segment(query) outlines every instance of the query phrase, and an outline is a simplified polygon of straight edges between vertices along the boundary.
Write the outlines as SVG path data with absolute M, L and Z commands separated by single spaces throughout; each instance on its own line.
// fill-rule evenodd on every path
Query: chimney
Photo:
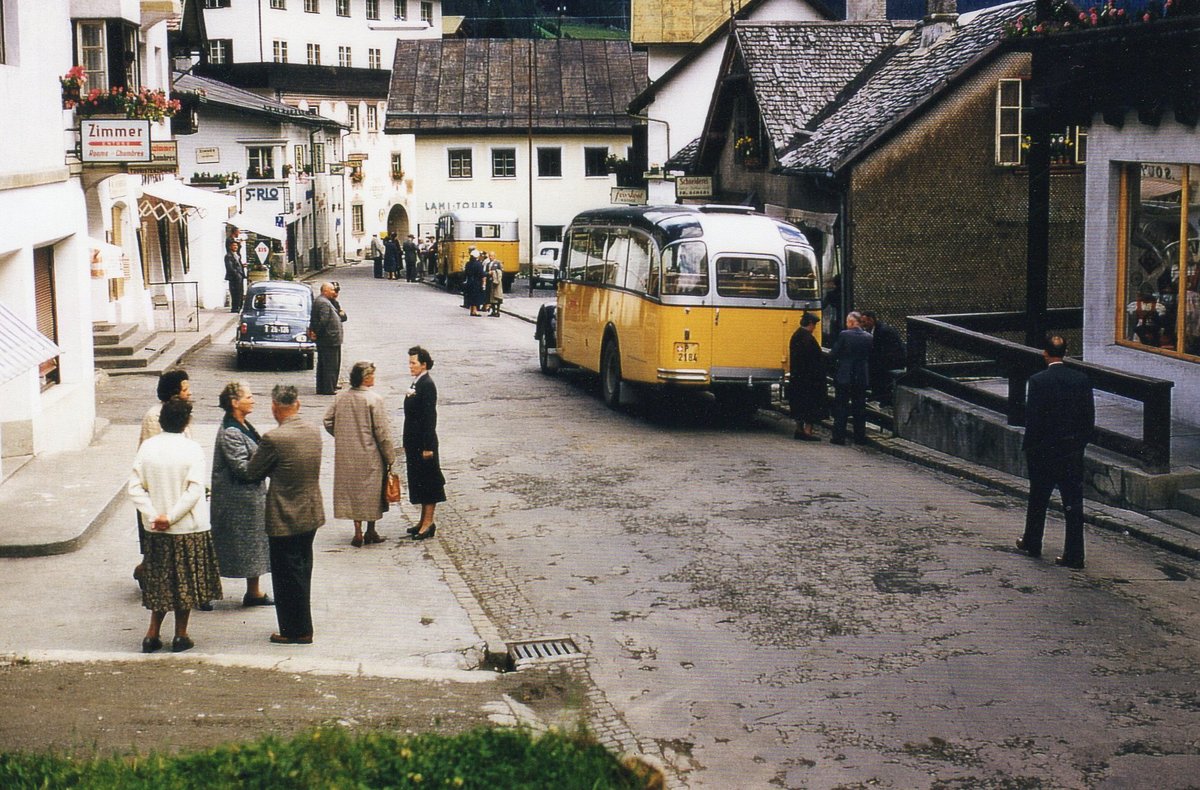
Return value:
M 958 16 L 956 0 L 926 0 L 926 12 L 921 29 L 921 49 L 926 49 L 932 46 L 941 38 L 956 28 Z
M 887 18 L 886 11 L 886 0 L 846 0 L 846 21 L 883 20 Z

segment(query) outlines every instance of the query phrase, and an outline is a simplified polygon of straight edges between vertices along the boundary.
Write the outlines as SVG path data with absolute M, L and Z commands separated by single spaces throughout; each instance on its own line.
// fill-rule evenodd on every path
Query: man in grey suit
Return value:
M 317 394 L 332 395 L 336 393 L 340 369 L 340 359 L 343 336 L 342 319 L 334 301 L 337 296 L 337 290 L 332 282 L 321 283 L 319 296 L 314 300 L 310 314 L 309 335 L 317 344 L 316 387 Z
M 257 480 L 270 477 L 265 516 L 279 632 L 271 635 L 270 641 L 279 644 L 311 644 L 313 636 L 310 600 L 313 559 L 313 542 L 317 529 L 325 523 L 325 513 L 319 483 L 321 460 L 321 434 L 318 428 L 303 421 L 299 416 L 300 403 L 296 388 L 291 385 L 276 385 L 272 392 L 272 413 L 278 423 L 277 427 L 265 433 L 248 466 L 247 477 Z
M 865 425 L 865 404 L 869 378 L 870 356 L 873 342 L 872 336 L 861 327 L 862 317 L 858 311 L 847 314 L 845 325 L 846 329 L 839 333 L 831 349 L 830 355 L 835 366 L 835 398 L 833 412 L 834 418 L 831 443 L 840 445 L 845 444 L 848 417 L 853 419 L 854 442 L 861 444 L 866 442 Z

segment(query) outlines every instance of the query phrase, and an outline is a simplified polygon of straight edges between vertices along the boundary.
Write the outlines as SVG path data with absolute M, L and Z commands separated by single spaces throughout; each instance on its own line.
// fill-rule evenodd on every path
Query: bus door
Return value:
M 564 243 L 562 272 L 557 295 L 558 314 L 557 329 L 557 344 L 560 358 L 574 364 L 583 364 L 584 339 L 587 316 L 587 293 L 590 289 L 585 284 L 588 267 L 588 256 L 590 244 L 590 231 L 586 228 L 573 228 Z
M 714 379 L 779 379 L 786 365 L 790 328 L 791 311 L 781 308 L 781 263 L 776 256 L 761 253 L 728 253 L 717 256 L 712 267 L 714 272 L 713 341 L 712 375 Z
M 713 340 L 712 295 L 706 246 L 703 241 L 689 240 L 671 245 L 663 250 L 661 262 L 661 293 L 664 306 L 659 312 L 659 367 L 671 370 L 706 370 L 711 366 Z

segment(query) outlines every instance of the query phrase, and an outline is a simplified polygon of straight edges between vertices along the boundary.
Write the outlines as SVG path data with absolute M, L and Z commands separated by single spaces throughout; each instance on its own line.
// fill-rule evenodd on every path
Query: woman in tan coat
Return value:
M 338 395 L 325 414 L 324 425 L 335 441 L 333 502 L 334 518 L 353 520 L 355 532 L 351 544 L 356 547 L 385 541 L 376 530 L 376 524 L 388 507 L 384 496 L 386 473 L 396 458 L 384 398 L 371 390 L 375 379 L 375 368 L 372 362 L 361 361 L 355 363 L 350 373 L 350 389 Z M 361 527 L 364 520 L 367 526 L 365 536 Z

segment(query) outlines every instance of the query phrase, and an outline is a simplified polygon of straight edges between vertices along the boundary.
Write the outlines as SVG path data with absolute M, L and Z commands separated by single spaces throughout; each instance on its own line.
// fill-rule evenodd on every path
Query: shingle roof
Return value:
M 857 152 L 932 97 L 997 45 L 1002 37 L 1005 23 L 1033 12 L 1035 2 L 1023 0 L 964 15 L 959 19 L 959 28 L 946 35 L 926 50 L 921 49 L 920 28 L 902 37 L 895 50 L 868 75 L 861 86 L 819 124 L 806 143 L 781 158 L 780 167 L 787 173 L 836 171 L 850 161 Z
M 203 102 L 288 122 L 311 126 L 320 126 L 346 128 L 344 124 L 322 116 L 305 112 L 297 108 L 261 95 L 213 79 L 192 74 L 176 74 L 174 81 L 174 89 L 178 91 L 196 91 L 202 93 Z
M 530 120 L 530 104 L 532 100 L 532 126 L 538 130 L 629 130 L 633 125 L 624 108 L 647 83 L 646 54 L 633 51 L 628 41 L 505 39 L 398 40 L 389 94 L 385 132 L 396 133 L 443 131 L 525 129 Z M 533 90 L 530 89 L 530 61 L 532 50 Z
M 764 123 L 777 152 L 781 153 L 791 144 L 797 132 L 809 128 L 820 112 L 857 76 L 912 24 L 875 20 L 855 22 L 738 23 L 735 36 Z
M 697 137 L 680 149 L 672 156 L 668 159 L 664 166 L 667 170 L 682 170 L 689 173 L 695 165 L 699 153 L 702 137 Z

